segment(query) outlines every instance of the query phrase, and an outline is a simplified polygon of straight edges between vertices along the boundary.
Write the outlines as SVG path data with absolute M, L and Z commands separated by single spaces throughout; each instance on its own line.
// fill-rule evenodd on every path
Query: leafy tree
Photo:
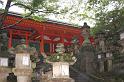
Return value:
M 7 2 L 6 6 L 4 10 L 4 14 L 2 14 L 2 16 L 0 20 L 0 22 L 1 20 L 0 25 L 2 29 L 2 23 L 5 19 L 7 14 L 8 14 L 9 8 L 13 6 L 19 6 L 19 7 L 24 9 L 25 10 L 25 14 L 23 18 L 21 19 L 24 19 L 30 16 L 34 16 L 32 17 L 39 20 L 39 18 L 41 18 L 51 13 L 54 14 L 59 14 L 67 12 L 69 9 L 67 9 L 65 10 L 66 7 L 61 8 L 60 4 L 58 4 L 58 0 L 7 0 Z M 16 22 L 19 23 L 23 20 L 19 20 L 19 21 Z M 12 24 L 11 26 L 13 26 Z
M 100 32 L 104 32 L 106 35 L 106 39 L 112 43 L 112 44 L 117 43 L 117 40 L 119 40 L 119 33 L 118 33 L 121 28 L 123 28 L 124 14 L 124 1 L 122 0 L 88 0 L 89 7 L 88 5 L 87 8 L 88 9 L 92 11 L 93 9 L 95 13 L 95 19 L 94 19 L 96 22 L 95 26 L 92 30 L 94 34 L 96 34 Z
M 92 29 L 94 29 L 94 33 L 97 33 L 99 31 L 113 31 L 122 28 L 123 24 L 122 22 L 124 19 L 123 20 L 124 14 L 124 8 L 123 10 L 124 6 L 124 1 L 122 0 L 89 0 L 89 2 L 88 2 L 90 5 L 90 10 L 94 9 L 95 13 L 96 11 L 95 15 L 95 19 L 96 23 L 95 28 Z
M 120 29 L 124 29 L 123 25 L 124 26 L 123 20 L 124 22 L 124 1 L 122 0 L 89 0 L 89 4 L 91 4 L 90 9 L 92 9 L 90 10 L 95 9 L 95 19 L 96 23 L 94 28 L 92 30 L 95 36 L 97 36 L 97 33 L 103 32 L 105 33 L 105 37 L 107 44 L 108 47 L 111 47 L 110 51 L 111 50 L 112 50 L 114 57 L 114 58 L 118 57 L 120 53 L 119 51 L 121 46 L 120 47 L 120 43 L 119 45 L 118 42 L 120 39 L 119 33 Z M 116 78 L 120 78 L 122 77 L 118 77 Z

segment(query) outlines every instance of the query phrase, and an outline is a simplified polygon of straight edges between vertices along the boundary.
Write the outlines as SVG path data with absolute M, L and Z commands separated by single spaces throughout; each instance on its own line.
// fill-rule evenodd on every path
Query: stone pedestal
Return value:
M 53 78 L 69 78 L 69 63 L 65 62 L 54 62 L 56 63 L 52 63 L 53 67 Z
M 99 61 L 98 65 L 99 71 L 100 73 L 104 72 L 104 54 L 99 53 L 98 56 L 98 63 Z
M 52 62 L 53 68 L 52 72 L 53 70 L 53 75 L 52 78 L 47 82 L 74 82 L 74 80 L 73 79 L 69 77 L 69 63 L 67 62 L 54 62 L 53 64 Z
M 28 68 L 30 69 L 24 69 L 14 68 L 13 71 L 14 73 L 17 77 L 17 82 L 31 82 L 31 77 L 32 69 Z
M 112 69 L 112 59 L 108 59 L 107 64 L 108 62 L 108 71 L 111 71 Z
M 112 68 L 112 53 L 106 53 L 107 60 L 108 70 L 109 72 Z
M 52 54 L 55 56 L 51 56 L 46 59 L 48 62 L 49 63 L 51 63 L 53 67 L 52 70 L 52 77 L 45 82 L 74 82 L 74 80 L 69 77 L 69 65 L 73 64 L 76 60 L 75 59 L 72 55 L 73 54 L 67 54 L 63 52 L 65 52 L 64 45 L 65 44 L 60 43 L 59 44 L 58 43 L 56 47 L 58 48 L 55 49 L 57 53 L 56 54 Z M 66 59 L 64 59 L 65 56 Z M 70 62 L 71 60 L 71 64 Z
M 31 78 L 30 80 L 29 76 L 18 76 L 17 79 L 18 82 L 31 82 Z
M 0 67 L 0 82 L 7 82 L 7 78 L 8 74 L 12 72 L 11 68 L 4 67 Z
M 17 55 L 16 53 L 15 64 L 15 68 L 13 70 L 14 73 L 17 77 L 17 82 L 31 82 L 32 69 L 31 68 L 30 54 L 28 53 L 18 53 Z
M 100 72 L 104 72 L 104 63 L 105 62 L 101 61 L 99 63 L 99 70 Z
M 49 80 L 49 82 L 76 82 L 71 78 L 51 78 L 53 79 Z
M 48 76 L 46 75 L 42 75 L 40 81 L 41 82 L 48 82 Z

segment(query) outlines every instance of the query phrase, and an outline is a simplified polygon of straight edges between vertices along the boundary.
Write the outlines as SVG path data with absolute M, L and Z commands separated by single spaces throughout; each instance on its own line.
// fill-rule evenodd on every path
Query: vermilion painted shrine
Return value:
M 8 15 L 5 20 L 4 23 L 4 28 L 7 29 L 7 30 L 9 34 L 8 47 L 11 48 L 13 46 L 12 41 L 12 39 L 22 37 L 20 38 L 25 38 L 26 40 L 26 45 L 30 44 L 29 43 L 29 42 L 34 41 L 40 41 L 40 52 L 44 52 L 44 45 L 45 43 L 49 44 L 50 50 L 49 52 L 54 52 L 55 45 L 58 43 L 64 43 L 64 45 L 71 45 L 72 43 L 72 38 L 75 36 L 79 37 L 78 38 L 79 44 L 82 44 L 83 42 L 83 36 L 81 34 L 81 29 L 79 28 L 74 28 L 74 26 L 69 24 L 62 23 L 54 21 L 48 21 L 50 20 L 43 22 L 36 21 L 32 19 L 24 19 L 19 15 L 15 14 L 11 14 L 13 13 L 9 14 Z M 91 43 L 93 43 L 93 37 L 90 38 Z M 18 20 L 19 21 L 20 20 L 23 19 L 21 22 L 17 24 L 16 24 Z M 13 25 L 14 23 L 15 25 Z M 10 26 L 11 25 L 13 26 Z

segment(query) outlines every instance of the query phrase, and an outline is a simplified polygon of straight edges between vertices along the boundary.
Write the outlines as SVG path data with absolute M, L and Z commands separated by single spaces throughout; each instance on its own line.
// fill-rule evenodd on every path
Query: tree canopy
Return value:
M 63 6 L 59 4 L 58 1 L 59 0 L 7 0 L 6 6 L 4 10 L 3 8 L 4 13 L 3 11 L 4 14 L 0 14 L 2 15 L 2 18 L 0 20 L 1 21 L 0 25 L 2 28 L 2 23 L 5 19 L 7 14 L 8 13 L 10 8 L 14 6 L 17 6 L 24 9 L 25 10 L 24 19 L 25 17 L 29 17 L 29 16 L 35 19 L 42 20 L 43 17 L 51 13 L 54 14 L 58 14 L 65 13 L 69 10 L 68 8 L 64 6 L 65 7 L 60 7 Z M 2 1 L 1 2 L 2 4 Z
M 124 19 L 124 1 L 122 0 L 102 0 L 95 2 L 91 2 L 93 5 L 93 7 L 97 5 L 96 10 L 95 16 L 96 22 L 95 29 L 94 27 L 95 31 L 94 32 L 102 31 L 106 32 L 104 31 L 112 31 L 116 30 L 117 32 L 117 29 L 123 28 L 123 22 L 122 22 Z M 95 1 L 97 0 L 93 0 Z
M 78 23 L 80 22 L 78 21 L 84 21 L 84 20 L 89 22 L 90 23 L 94 24 L 94 28 L 92 30 L 93 34 L 95 34 L 101 31 L 113 34 L 117 33 L 116 31 L 123 27 L 124 13 L 124 1 L 122 0 L 65 0 L 67 1 L 63 0 L 6 0 L 9 2 L 13 2 L 8 4 L 11 6 L 6 6 L 5 11 L 8 12 L 8 9 L 13 6 L 18 6 L 24 9 L 25 10 L 25 14 L 26 16 L 30 15 L 33 18 L 37 20 L 39 20 L 46 16 L 52 16 L 54 15 L 58 20 L 61 19 L 68 19 L 71 23 L 72 21 Z M 0 2 L 3 3 L 1 0 Z M 6 15 L 5 13 L 4 17 Z M 73 21 L 74 20 L 76 21 Z
M 97 33 L 104 32 L 105 34 L 106 40 L 109 41 L 110 44 L 113 45 L 118 44 L 118 40 L 120 39 L 119 36 L 120 38 L 119 33 L 120 29 L 124 29 L 123 25 L 124 26 L 123 20 L 124 22 L 124 1 L 122 0 L 94 0 L 89 2 L 92 4 L 91 7 L 92 8 L 96 7 L 94 8 L 96 9 L 95 12 L 96 10 L 95 17 L 96 23 L 94 28 L 92 29 L 93 33 L 97 35 Z

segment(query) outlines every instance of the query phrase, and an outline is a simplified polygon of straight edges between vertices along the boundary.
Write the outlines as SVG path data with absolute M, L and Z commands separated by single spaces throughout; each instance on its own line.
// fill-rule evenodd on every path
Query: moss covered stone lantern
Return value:
M 22 40 L 20 45 L 17 45 L 16 47 L 9 50 L 10 52 L 15 54 L 16 55 L 15 58 L 15 68 L 13 68 L 13 71 L 14 73 L 17 77 L 17 81 L 20 82 L 31 82 L 31 78 L 32 72 L 33 71 L 31 67 L 31 61 L 30 57 L 32 54 L 33 56 L 35 52 L 36 54 L 36 49 L 32 47 L 30 47 L 26 45 L 25 44 L 24 40 Z
M 76 58 L 72 55 L 74 54 L 69 54 L 65 53 L 64 45 L 62 43 L 58 43 L 56 47 L 56 52 L 58 53 L 55 53 L 50 56 L 46 59 L 47 62 L 52 64 L 53 68 L 52 70 L 53 74 L 53 77 L 50 82 L 58 82 L 61 78 L 61 81 L 59 82 L 73 82 L 74 80 L 69 77 L 69 65 L 74 64 L 75 61 L 76 63 Z M 64 81 L 65 80 L 67 81 Z

